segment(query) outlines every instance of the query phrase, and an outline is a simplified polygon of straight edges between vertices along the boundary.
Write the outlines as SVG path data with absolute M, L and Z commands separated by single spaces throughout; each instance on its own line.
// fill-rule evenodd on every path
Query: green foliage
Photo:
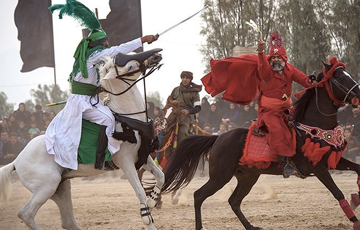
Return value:
M 10 114 L 13 113 L 15 104 L 13 103 L 7 103 L 7 99 L 8 99 L 5 93 L 4 92 L 0 92 L 0 115 L 3 117 L 9 117 Z

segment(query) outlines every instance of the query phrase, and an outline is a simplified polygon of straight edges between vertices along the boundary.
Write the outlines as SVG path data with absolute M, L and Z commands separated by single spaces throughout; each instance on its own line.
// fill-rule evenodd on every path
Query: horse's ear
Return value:
M 323 61 L 322 62 L 323 66 L 324 65 L 326 72 L 331 68 L 331 65 L 328 64 Z

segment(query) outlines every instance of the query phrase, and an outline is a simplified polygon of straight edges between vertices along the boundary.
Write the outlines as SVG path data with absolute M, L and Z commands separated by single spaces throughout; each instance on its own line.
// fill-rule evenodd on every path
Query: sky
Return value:
M 27 73 L 21 73 L 22 61 L 20 55 L 20 43 L 17 39 L 17 30 L 14 20 L 14 11 L 18 0 L 1 0 L 0 5 L 0 63 L 1 75 L 0 92 L 4 92 L 7 96 L 7 103 L 15 103 L 14 109 L 17 109 L 18 104 L 31 98 L 30 89 L 36 89 L 39 84 L 53 85 L 56 72 L 56 82 L 64 92 L 69 89 L 67 79 L 72 69 L 73 61 L 73 54 L 82 36 L 81 31 L 82 27 L 70 17 L 65 16 L 62 20 L 58 20 L 58 13 L 54 14 L 53 18 L 55 53 L 55 62 L 56 68 L 42 67 Z M 184 70 L 193 72 L 194 76 L 193 82 L 200 85 L 205 69 L 199 50 L 205 39 L 200 35 L 201 27 L 203 23 L 199 14 L 159 37 L 158 41 L 148 44 L 144 44 L 144 51 L 156 48 L 162 48 L 163 66 L 146 79 L 147 94 L 158 91 L 164 103 L 174 87 L 180 85 L 180 73 Z M 160 33 L 188 17 L 203 8 L 203 0 L 184 0 L 180 1 L 160 0 L 141 0 L 143 35 Z M 110 10 L 107 0 L 81 0 L 92 10 L 98 8 L 99 19 L 105 19 Z M 52 0 L 52 4 L 65 3 L 65 0 Z M 204 90 L 200 93 L 201 97 L 207 95 Z M 137 85 L 143 92 L 143 83 Z

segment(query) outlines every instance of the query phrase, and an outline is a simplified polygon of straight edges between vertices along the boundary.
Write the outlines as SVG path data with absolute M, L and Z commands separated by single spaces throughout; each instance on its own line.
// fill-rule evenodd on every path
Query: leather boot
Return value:
M 111 167 L 108 169 L 106 166 L 105 158 L 105 154 L 106 148 L 108 144 L 108 139 L 106 133 L 106 126 L 100 125 L 100 128 L 98 136 L 98 146 L 96 154 L 96 158 L 95 169 L 106 170 L 113 170 Z
M 283 176 L 284 178 L 288 178 L 292 175 L 294 175 L 298 174 L 298 172 L 296 168 L 294 168 L 294 166 L 289 163 L 289 158 L 284 156 L 277 155 L 277 157 L 279 160 L 280 165 L 282 166 L 283 172 Z

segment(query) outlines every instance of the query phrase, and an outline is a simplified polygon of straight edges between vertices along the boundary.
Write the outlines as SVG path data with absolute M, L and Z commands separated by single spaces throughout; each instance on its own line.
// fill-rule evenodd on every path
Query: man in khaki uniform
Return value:
M 193 78 L 193 73 L 189 71 L 183 71 L 180 76 L 181 80 L 180 86 L 174 88 L 170 96 L 172 100 L 176 100 L 180 101 L 181 117 L 178 134 L 178 141 L 180 141 L 189 135 L 189 131 L 191 130 L 191 126 L 193 118 L 193 116 L 201 110 L 201 105 L 199 92 L 201 91 L 202 87 L 201 85 L 197 85 L 192 82 Z

